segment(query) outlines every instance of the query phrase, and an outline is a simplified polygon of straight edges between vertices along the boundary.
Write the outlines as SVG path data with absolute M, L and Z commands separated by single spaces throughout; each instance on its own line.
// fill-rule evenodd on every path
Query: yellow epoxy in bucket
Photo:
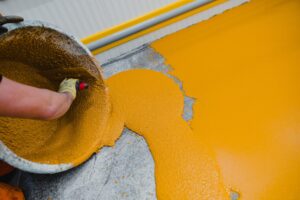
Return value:
M 110 107 L 107 90 L 98 67 L 100 67 L 83 48 L 71 38 L 53 29 L 42 26 L 28 26 L 15 29 L 5 34 L 0 37 L 0 73 L 9 78 L 20 82 L 34 86 L 53 90 L 57 90 L 60 82 L 65 78 L 78 78 L 86 81 L 92 86 L 88 91 L 80 92 L 67 114 L 60 119 L 53 121 L 45 121 L 0 117 L 0 140 L 11 150 L 20 157 L 33 162 L 44 164 L 71 164 L 75 166 L 81 163 L 102 146 L 101 140 L 106 129 L 106 124 L 110 114 Z M 8 157 L 3 159 L 6 160 L 11 161 Z

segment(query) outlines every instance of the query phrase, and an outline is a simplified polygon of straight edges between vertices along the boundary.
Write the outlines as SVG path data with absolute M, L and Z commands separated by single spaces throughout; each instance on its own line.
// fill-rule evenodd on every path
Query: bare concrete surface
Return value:
M 165 59 L 158 53 L 147 45 L 144 45 L 126 54 L 124 54 L 116 58 L 112 62 L 104 63 L 102 66 L 104 73 L 104 77 L 109 77 L 122 71 L 133 69 L 148 69 L 158 71 L 173 79 L 178 85 L 184 93 L 184 89 L 182 84 L 180 80 L 175 77 L 170 75 L 169 73 L 172 69 L 171 67 L 165 64 Z M 185 94 L 184 102 L 184 106 L 183 117 L 187 122 L 192 118 L 193 110 L 193 106 L 195 99 Z
M 125 128 L 121 136 L 116 143 L 114 147 L 105 147 L 98 153 L 90 158 L 87 162 L 76 168 L 63 173 L 51 175 L 38 175 L 22 172 L 19 181 L 19 186 L 24 189 L 27 200 L 116 200 L 153 200 L 157 199 L 155 189 L 154 162 L 146 142 L 142 137 Z M 106 78 L 122 71 L 138 68 L 144 68 L 159 71 L 168 75 L 170 68 L 164 64 L 164 60 L 161 56 L 148 46 L 142 46 L 134 51 L 119 57 L 109 63 L 103 64 L 104 75 Z M 186 96 L 185 101 L 185 108 L 183 116 L 187 121 L 192 117 L 192 107 L 194 100 Z M 172 78 L 182 87 L 180 82 L 174 77 L 170 77 Z
M 25 192 L 26 198 L 29 200 L 78 200 L 94 200 L 99 199 L 107 200 L 132 199 L 149 200 L 156 199 L 154 175 L 154 164 L 151 155 L 143 138 L 125 129 L 121 137 L 113 148 L 103 148 L 100 153 L 96 154 L 84 164 L 74 169 L 64 173 L 49 175 L 37 175 L 24 173 L 21 177 L 20 185 Z

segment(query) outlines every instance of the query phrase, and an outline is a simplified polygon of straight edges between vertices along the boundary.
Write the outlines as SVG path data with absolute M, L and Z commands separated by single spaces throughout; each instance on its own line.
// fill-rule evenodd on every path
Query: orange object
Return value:
M 15 169 L 13 167 L 1 161 L 0 162 L 0 176 L 3 176 L 13 171 Z
M 8 185 L 3 183 L 0 183 L 0 200 L 23 200 L 25 199 L 22 191 L 21 190 L 21 189 L 11 186 Z
M 22 191 L 21 190 L 21 189 L 15 187 L 2 183 L 0 183 L 0 200 L 23 200 L 25 199 Z M 0 177 L 8 174 L 14 170 L 14 168 L 13 167 L 9 165 L 4 162 L 0 161 Z

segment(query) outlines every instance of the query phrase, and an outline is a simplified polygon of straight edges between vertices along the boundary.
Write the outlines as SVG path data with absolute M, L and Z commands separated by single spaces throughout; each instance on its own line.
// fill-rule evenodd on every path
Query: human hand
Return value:
M 79 80 L 80 79 L 74 79 L 70 78 L 72 79 L 64 79 L 61 83 L 59 88 L 59 92 L 62 93 L 66 93 L 66 92 L 71 94 L 74 100 L 76 97 L 76 95 L 77 91 L 86 89 L 88 88 L 88 84 Z
M 60 84 L 60 86 L 58 92 L 63 93 L 67 93 L 71 94 L 72 98 L 73 96 L 73 101 L 76 97 L 77 90 L 76 85 L 78 84 L 79 80 L 80 79 L 74 79 L 70 78 L 72 79 L 64 79 Z
M 8 31 L 7 28 L 3 27 L 2 25 L 9 23 L 18 23 L 24 20 L 22 17 L 16 16 L 3 16 L 0 12 L 0 34 L 3 33 L 7 32 Z

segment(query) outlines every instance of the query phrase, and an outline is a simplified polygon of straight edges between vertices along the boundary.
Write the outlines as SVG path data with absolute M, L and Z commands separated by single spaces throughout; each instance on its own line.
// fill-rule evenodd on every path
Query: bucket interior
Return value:
M 49 164 L 61 164 L 66 163 L 76 165 L 82 162 L 89 157 L 92 153 L 96 151 L 100 143 L 110 111 L 107 90 L 103 81 L 99 66 L 96 62 L 83 47 L 72 38 L 51 28 L 35 26 L 27 26 L 10 31 L 0 36 L 0 74 L 10 79 L 33 86 L 57 91 L 60 83 L 65 78 L 78 78 L 86 82 L 90 85 L 89 89 L 78 94 L 69 111 L 61 118 L 57 120 L 49 121 L 4 117 L 0 117 L 0 140 L 12 151 L 20 157 L 35 162 Z M 2 158 L 6 161 L 10 158 Z

